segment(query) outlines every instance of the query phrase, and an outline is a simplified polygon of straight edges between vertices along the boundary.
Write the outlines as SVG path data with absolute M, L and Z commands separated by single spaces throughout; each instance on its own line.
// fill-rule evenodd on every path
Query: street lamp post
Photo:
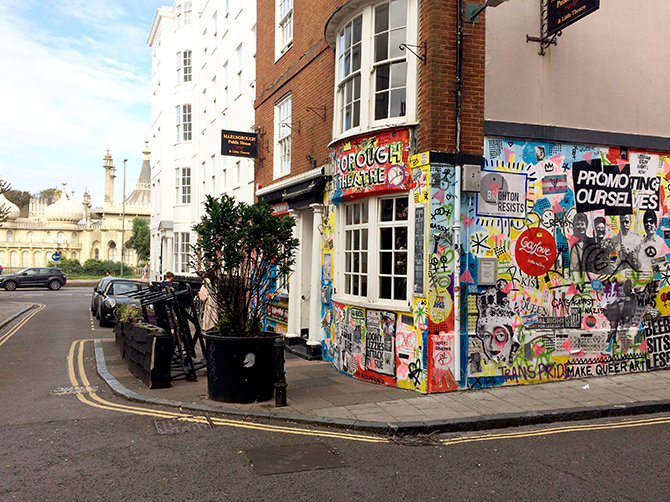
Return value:
M 123 181 L 122 220 L 122 225 L 121 248 L 121 265 L 120 274 L 123 279 L 124 276 L 124 268 L 125 246 L 124 238 L 125 228 L 125 209 L 126 191 L 125 193 L 126 185 L 126 164 L 128 160 L 124 158 L 123 163 L 124 172 L 123 170 Z

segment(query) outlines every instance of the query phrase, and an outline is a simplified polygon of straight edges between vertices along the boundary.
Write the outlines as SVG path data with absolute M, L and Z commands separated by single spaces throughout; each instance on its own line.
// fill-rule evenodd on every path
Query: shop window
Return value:
M 345 203 L 343 209 L 343 241 L 341 245 L 343 263 L 339 285 L 345 296 L 373 301 L 404 302 L 404 307 L 408 298 L 408 264 L 410 260 L 410 251 L 408 247 L 408 237 L 409 227 L 408 220 L 409 198 L 404 195 L 399 197 L 385 198 L 371 198 Z

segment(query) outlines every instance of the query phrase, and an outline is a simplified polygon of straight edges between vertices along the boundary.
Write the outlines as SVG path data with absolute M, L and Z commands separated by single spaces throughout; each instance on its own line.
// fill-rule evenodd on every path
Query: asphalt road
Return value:
M 90 289 L 66 289 L 55 292 L 39 290 L 0 291 L 0 301 L 29 301 L 46 305 L 17 330 L 10 326 L 0 332 L 0 501 L 254 501 L 361 500 L 370 501 L 433 500 L 498 501 L 517 500 L 606 501 L 615 500 L 668 501 L 670 489 L 670 416 L 662 415 L 475 433 L 427 437 L 389 438 L 275 422 L 229 420 L 224 417 L 211 417 L 213 427 L 202 417 L 176 422 L 171 417 L 180 412 L 134 404 L 114 396 L 95 373 L 92 343 L 76 341 L 113 337 L 112 330 L 94 325 L 89 313 Z M 69 386 L 86 378 L 98 393 L 66 393 Z M 158 434 L 157 422 L 175 426 L 175 434 Z M 304 471 L 317 463 L 324 468 Z

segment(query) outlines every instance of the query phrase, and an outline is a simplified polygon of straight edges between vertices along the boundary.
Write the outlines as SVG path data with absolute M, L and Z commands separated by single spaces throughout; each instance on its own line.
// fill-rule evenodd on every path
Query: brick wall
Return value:
M 419 41 L 427 40 L 427 64 L 419 64 L 418 116 L 420 121 L 417 146 L 419 152 L 428 150 L 454 152 L 456 147 L 455 93 L 456 83 L 457 17 L 457 0 L 433 0 L 420 2 L 419 10 Z M 483 147 L 484 96 L 485 34 L 484 14 L 481 14 L 478 24 L 464 23 L 463 62 L 462 121 L 461 152 L 465 153 L 482 154 Z
M 274 118 L 274 104 L 290 91 L 293 97 L 292 165 L 291 175 L 300 174 L 311 169 L 313 164 L 305 158 L 310 155 L 319 167 L 328 161 L 329 152 L 328 145 L 332 139 L 335 54 L 323 39 L 326 22 L 337 6 L 346 1 L 328 2 L 309 0 L 294 0 L 294 46 L 276 61 L 274 48 L 275 26 L 275 1 L 258 0 L 257 32 L 258 36 L 256 90 L 256 124 L 259 129 L 259 155 L 255 168 L 256 181 L 264 188 L 273 182 Z M 427 64 L 419 63 L 417 108 L 419 121 L 417 152 L 430 150 L 454 152 L 456 144 L 455 105 L 456 53 L 457 29 L 456 16 L 457 0 L 426 0 L 419 2 L 419 41 L 427 40 Z M 483 148 L 485 37 L 484 13 L 477 24 L 464 23 L 464 55 L 461 152 L 481 155 Z M 324 104 L 326 108 L 326 121 L 306 108 L 311 107 L 323 113 Z M 300 133 L 296 132 L 299 121 Z
M 292 118 L 294 126 L 292 133 L 292 160 L 291 175 L 303 173 L 313 168 L 313 163 L 307 159 L 308 154 L 316 163 L 317 167 L 329 162 L 329 150 L 327 146 L 332 139 L 335 52 L 323 40 L 325 24 L 338 3 L 316 2 L 312 0 L 294 0 L 293 46 L 275 62 L 274 46 L 275 28 L 274 1 L 259 0 L 257 25 L 258 39 L 257 62 L 257 74 L 256 125 L 260 127 L 259 136 L 260 152 L 255 167 L 256 182 L 265 187 L 273 182 L 274 125 L 274 106 L 286 93 L 292 92 Z M 323 115 L 324 104 L 326 120 L 306 108 L 312 108 Z

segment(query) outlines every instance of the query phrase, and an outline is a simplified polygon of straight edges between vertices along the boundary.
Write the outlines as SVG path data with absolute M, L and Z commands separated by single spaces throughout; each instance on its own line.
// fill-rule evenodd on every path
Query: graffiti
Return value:
M 509 364 L 520 346 L 514 328 L 517 315 L 509 306 L 509 299 L 503 291 L 492 286 L 477 297 L 477 307 L 479 314 L 476 323 L 476 336 L 481 340 L 485 356 L 490 359 L 499 362 Z

